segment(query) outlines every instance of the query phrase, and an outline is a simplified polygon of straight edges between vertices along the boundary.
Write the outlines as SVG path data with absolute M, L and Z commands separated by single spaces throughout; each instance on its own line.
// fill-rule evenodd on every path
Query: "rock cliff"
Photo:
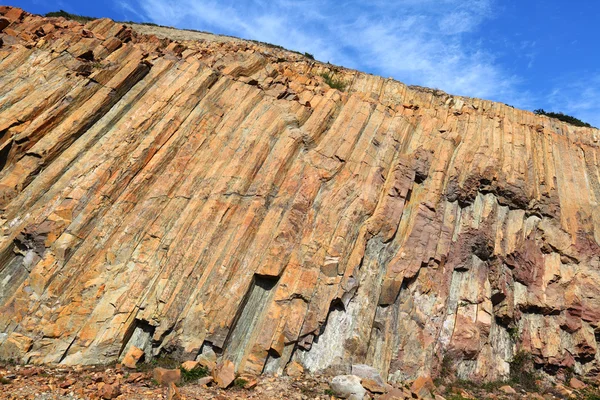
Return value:
M 0 358 L 33 363 L 94 364 L 120 360 L 132 345 L 144 350 L 147 359 L 166 353 L 188 361 L 211 354 L 233 361 L 239 373 L 282 373 L 290 361 L 310 371 L 347 371 L 351 364 L 372 364 L 391 382 L 437 373 L 445 359 L 456 363 L 461 378 L 492 380 L 507 376 L 512 357 L 521 350 L 532 355 L 537 367 L 551 374 L 567 368 L 581 374 L 599 373 L 600 307 L 600 131 L 589 128 L 578 128 L 499 103 L 451 95 L 325 64 L 264 44 L 206 35 L 194 40 L 142 34 L 140 28 L 102 19 L 83 24 L 59 18 L 46 18 L 0 6 Z M 330 88 L 321 75 L 329 72 L 348 85 L 344 91 Z

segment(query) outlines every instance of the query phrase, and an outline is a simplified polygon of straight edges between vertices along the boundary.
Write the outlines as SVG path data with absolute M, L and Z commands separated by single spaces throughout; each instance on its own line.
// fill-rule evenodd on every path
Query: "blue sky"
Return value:
M 438 88 L 452 94 L 478 97 L 504 102 L 522 109 L 544 108 L 548 111 L 561 111 L 600 127 L 600 31 L 597 20 L 600 15 L 600 1 L 586 0 L 568 2 L 564 0 L 366 0 L 119 0 L 92 1 L 70 0 L 5 0 L 4 4 L 19 6 L 28 11 L 40 14 L 61 9 L 78 14 L 122 20 L 145 21 L 182 28 L 191 28 L 269 42 L 291 49 L 314 54 L 317 59 L 387 77 L 392 77 L 405 83 Z

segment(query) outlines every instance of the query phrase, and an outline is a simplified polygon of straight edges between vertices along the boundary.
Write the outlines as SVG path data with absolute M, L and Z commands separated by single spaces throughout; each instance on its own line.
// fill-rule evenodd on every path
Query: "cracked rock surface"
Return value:
M 0 15 L 9 22 L 0 33 L 0 357 L 35 364 L 85 365 L 120 361 L 133 345 L 144 352 L 146 362 L 165 352 L 178 359 L 233 363 L 238 374 L 283 373 L 292 362 L 310 372 L 349 374 L 352 364 L 372 365 L 388 383 L 435 375 L 446 357 L 453 360 L 462 379 L 498 380 L 508 376 L 512 358 L 519 350 L 532 355 L 536 366 L 553 375 L 565 370 L 592 376 L 599 371 L 600 305 L 600 132 L 592 128 L 580 128 L 499 103 L 455 96 L 309 60 L 301 55 L 263 44 L 207 35 L 170 39 L 166 27 L 160 36 L 103 18 L 83 25 L 60 18 L 42 18 L 11 7 L 0 7 Z M 343 92 L 329 87 L 320 74 L 330 72 L 348 84 Z

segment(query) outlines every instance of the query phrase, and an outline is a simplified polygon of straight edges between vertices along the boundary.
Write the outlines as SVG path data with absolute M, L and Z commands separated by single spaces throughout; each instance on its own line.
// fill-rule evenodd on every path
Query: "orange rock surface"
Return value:
M 0 15 L 9 22 L 0 33 L 0 357 L 31 363 L 94 364 L 122 359 L 133 345 L 144 352 L 146 361 L 165 352 L 182 360 L 232 361 L 238 374 L 281 373 L 291 360 L 308 371 L 347 370 L 353 363 L 374 366 L 389 382 L 434 375 L 449 356 L 461 377 L 493 380 L 508 376 L 510 361 L 518 351 L 525 351 L 549 372 L 572 367 L 579 375 L 599 371 L 598 336 L 600 329 L 600 131 L 590 128 L 578 128 L 499 103 L 451 95 L 309 60 L 301 55 L 258 43 L 229 39 L 174 40 L 137 33 L 136 28 L 101 18 L 83 25 L 60 18 L 45 18 L 2 6 Z M 345 91 L 331 89 L 320 75 L 326 71 L 347 82 Z

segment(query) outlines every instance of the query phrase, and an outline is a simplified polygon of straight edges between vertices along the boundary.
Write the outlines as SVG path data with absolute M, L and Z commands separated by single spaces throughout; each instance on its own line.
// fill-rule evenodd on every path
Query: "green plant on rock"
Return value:
M 594 389 L 587 389 L 583 391 L 583 392 L 579 394 L 581 395 L 583 400 L 600 400 L 600 394 L 599 390 L 596 388 Z
M 182 365 L 180 368 L 182 381 L 185 383 L 192 382 L 209 375 L 209 371 L 207 367 L 199 365 L 190 370 L 185 369 Z
M 436 380 L 436 384 L 440 385 L 449 378 L 453 377 L 453 372 L 455 362 L 454 358 L 449 354 L 451 353 L 446 353 L 443 357 L 440 363 L 438 374 Z
M 447 399 L 445 400 L 469 400 L 469 399 L 465 397 L 460 394 L 456 393 L 452 394 L 451 394 L 445 398 Z
M 537 115 L 544 115 L 570 124 L 575 126 L 582 127 L 594 127 L 588 123 L 584 122 L 577 118 L 569 115 L 567 115 L 561 112 L 548 112 L 543 109 L 537 109 L 532 112 Z
M 95 18 L 87 16 L 78 15 L 69 13 L 63 10 L 58 10 L 60 11 L 50 12 L 46 14 L 45 13 L 45 17 L 62 17 L 69 20 L 73 20 L 81 23 L 85 23 L 94 20 Z
M 520 340 L 519 329 L 517 326 L 513 326 L 508 328 L 507 327 L 507 331 L 511 340 L 516 341 Z
M 523 351 L 520 351 L 514 355 L 513 359 L 510 363 L 510 381 L 514 384 L 519 385 L 525 389 L 525 390 L 534 392 L 539 390 L 537 382 L 538 376 L 534 369 L 533 361 L 531 355 Z
M 246 379 L 239 377 L 234 380 L 234 385 L 239 388 L 243 388 L 247 385 L 248 381 Z
M 324 80 L 327 85 L 334 89 L 341 90 L 339 91 L 343 91 L 345 90 L 347 86 L 347 82 L 340 78 L 335 77 L 335 74 L 329 72 L 325 72 L 320 74 L 320 75 Z

